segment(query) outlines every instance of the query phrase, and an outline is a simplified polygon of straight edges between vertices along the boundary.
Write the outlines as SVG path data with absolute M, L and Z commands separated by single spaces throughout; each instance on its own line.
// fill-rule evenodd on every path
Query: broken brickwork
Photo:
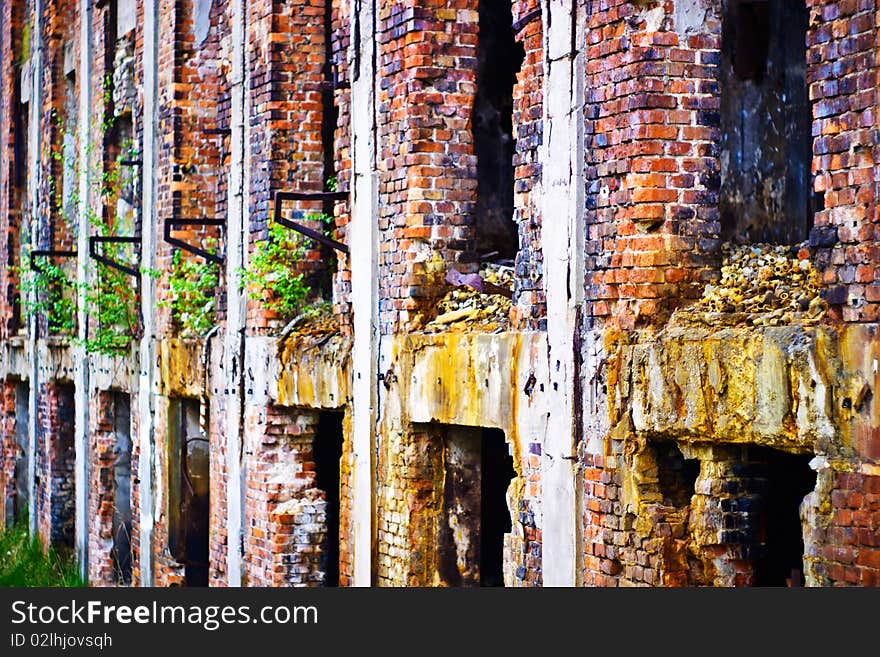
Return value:
M 710 267 L 718 247 L 719 113 L 717 69 L 720 56 L 720 20 L 711 6 L 701 10 L 697 3 L 652 6 L 622 1 L 588 7 L 586 66 L 588 155 L 587 170 L 587 293 L 593 318 L 626 328 L 662 321 L 675 305 L 698 294 L 711 273 Z M 694 25 L 695 16 L 704 19 Z
M 73 389 L 70 384 L 56 383 L 44 385 L 38 410 L 38 434 L 42 443 L 37 451 L 36 466 L 37 476 L 35 502 L 37 506 L 39 533 L 45 545 L 51 542 L 72 546 L 74 537 L 75 507 L 73 470 L 75 457 L 73 417 L 74 408 Z
M 321 435 L 318 413 L 271 407 L 254 412 L 250 420 L 257 425 L 250 434 L 262 433 L 260 440 L 246 447 L 250 454 L 247 485 L 246 552 L 252 556 L 248 564 L 247 583 L 252 586 L 321 586 L 327 574 L 325 554 L 329 548 L 328 537 L 329 509 L 326 492 L 317 487 L 315 442 L 327 438 Z M 341 561 L 338 569 L 341 576 L 350 577 Z M 339 554 L 338 545 L 333 553 Z M 340 524 L 344 527 L 344 515 Z
M 0 7 L 0 234 L 6 235 L 0 278 L 0 434 L 4 523 L 29 506 L 31 529 L 45 540 L 74 546 L 91 585 L 410 586 L 872 586 L 879 583 L 876 499 L 880 464 L 876 319 L 877 47 L 874 0 L 783 2 L 530 0 L 208 1 L 94 3 L 86 26 L 77 2 L 13 0 Z M 93 192 L 87 202 L 112 235 L 136 238 L 125 258 L 142 272 L 128 279 L 140 304 L 130 346 L 111 356 L 85 352 L 49 311 L 27 323 L 21 281 L 31 248 L 79 251 L 75 257 L 52 257 L 70 273 L 95 272 L 74 199 L 86 180 L 56 157 L 74 156 L 88 132 L 94 171 L 120 177 L 122 192 L 112 200 Z M 282 214 L 346 245 L 347 253 L 288 232 L 306 248 L 297 267 L 325 315 L 291 323 L 235 284 L 272 226 L 275 192 L 327 193 L 335 182 L 336 196 L 286 202 Z M 173 258 L 201 264 L 203 257 L 164 240 L 168 222 L 203 222 L 171 226 L 171 238 L 216 251 L 218 281 L 206 332 L 190 335 L 170 308 Z M 763 259 L 782 255 L 806 285 L 787 286 Z M 737 296 L 757 291 L 767 307 L 757 316 Z M 798 315 L 781 307 L 809 287 Z M 79 336 L 99 328 L 93 311 Z M 491 281 L 469 278 L 491 266 Z M 723 287 L 734 278 L 755 287 Z

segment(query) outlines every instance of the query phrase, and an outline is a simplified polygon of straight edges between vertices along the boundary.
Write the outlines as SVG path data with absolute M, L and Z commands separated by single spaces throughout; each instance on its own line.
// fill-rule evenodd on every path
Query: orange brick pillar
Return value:
M 397 325 L 404 329 L 418 328 L 434 302 L 445 294 L 441 262 L 463 270 L 472 268 L 474 231 L 472 214 L 476 198 L 476 166 L 471 129 L 477 62 L 478 16 L 476 0 L 451 4 L 438 0 L 419 2 L 406 0 L 384 3 L 380 8 L 379 45 L 380 70 L 379 113 L 384 117 L 379 126 L 380 218 L 380 321 L 382 334 L 392 333 Z
M 699 296 L 711 270 L 719 244 L 718 192 L 721 177 L 717 143 L 720 139 L 720 99 L 717 79 L 720 56 L 720 22 L 710 11 L 698 26 L 675 25 L 679 16 L 666 5 L 658 23 L 657 11 L 636 3 L 614 0 L 609 3 L 591 2 L 587 12 L 587 223 L 587 296 L 592 316 L 626 328 L 663 321 L 679 302 Z

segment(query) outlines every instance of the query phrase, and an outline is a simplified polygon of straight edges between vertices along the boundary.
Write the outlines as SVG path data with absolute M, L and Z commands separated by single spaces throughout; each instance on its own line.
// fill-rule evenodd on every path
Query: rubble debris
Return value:
M 339 320 L 334 313 L 332 304 L 325 301 L 318 301 L 307 306 L 283 328 L 279 335 L 282 340 L 292 333 L 307 336 L 320 336 L 339 331 Z
M 450 290 L 438 304 L 438 314 L 424 329 L 429 332 L 435 332 L 451 330 L 479 330 L 491 332 L 500 332 L 508 329 L 514 282 L 513 267 L 492 263 L 485 263 L 478 274 L 463 274 L 451 269 L 446 276 L 447 283 L 461 286 Z
M 774 326 L 794 323 L 813 324 L 819 321 L 827 306 L 820 296 L 820 277 L 809 258 L 808 250 L 800 246 L 775 245 L 763 243 L 744 245 L 725 243 L 722 247 L 723 258 L 720 281 L 706 285 L 700 300 L 689 307 L 678 309 L 673 316 L 673 323 L 746 324 L 756 326 Z

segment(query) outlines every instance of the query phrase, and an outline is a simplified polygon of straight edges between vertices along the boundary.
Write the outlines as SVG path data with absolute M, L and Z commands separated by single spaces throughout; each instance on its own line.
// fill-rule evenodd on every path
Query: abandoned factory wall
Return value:
M 368 0 L 116 0 L 10 0 L 0 5 L 0 232 L 6 239 L 0 277 L 0 523 L 23 522 L 45 542 L 72 547 L 91 586 L 880 586 L 880 409 L 877 405 L 880 289 L 876 194 L 880 171 L 877 15 L 876 0 Z

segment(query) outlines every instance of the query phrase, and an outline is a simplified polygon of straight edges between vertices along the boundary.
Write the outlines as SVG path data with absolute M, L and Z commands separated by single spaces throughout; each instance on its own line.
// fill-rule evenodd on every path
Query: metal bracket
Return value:
M 164 223 L 164 228 L 163 237 L 165 242 L 175 246 L 183 250 L 194 254 L 208 261 L 214 262 L 218 264 L 223 264 L 224 260 L 222 256 L 210 253 L 202 248 L 191 245 L 179 239 L 171 237 L 171 230 L 184 226 L 196 226 L 200 227 L 211 226 L 225 226 L 225 221 L 221 219 L 166 219 Z
M 341 191 L 331 192 L 290 192 L 276 191 L 274 197 L 273 221 L 303 234 L 319 242 L 344 253 L 348 254 L 349 250 L 347 245 L 327 237 L 316 231 L 291 220 L 285 219 L 281 216 L 282 202 L 290 200 L 322 201 L 339 200 L 346 200 L 349 196 L 348 192 Z
M 32 271 L 39 272 L 43 271 L 35 265 L 34 257 L 73 257 L 77 256 L 77 251 L 36 250 L 29 251 L 29 266 Z
M 108 258 L 97 251 L 97 244 L 104 243 L 119 243 L 140 244 L 141 239 L 140 236 L 105 236 L 93 235 L 89 237 L 89 256 L 98 262 L 128 274 L 136 278 L 140 278 L 140 272 L 135 268 L 125 264 L 120 263 Z
M 541 16 L 541 8 L 539 7 L 527 13 L 512 23 L 512 28 L 515 34 L 517 34 L 528 24 Z
M 339 64 L 335 60 L 332 64 L 331 69 L 332 78 L 329 80 L 323 80 L 320 84 L 320 89 L 323 91 L 333 91 L 337 89 L 350 89 L 350 83 L 341 78 L 339 70 Z

